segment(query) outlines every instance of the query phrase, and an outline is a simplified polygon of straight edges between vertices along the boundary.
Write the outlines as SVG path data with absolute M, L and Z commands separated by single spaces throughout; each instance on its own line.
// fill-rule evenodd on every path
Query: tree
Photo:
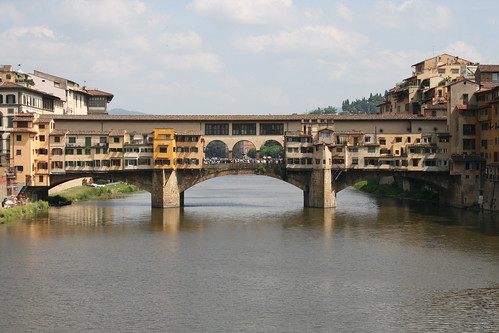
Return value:
M 312 111 L 308 112 L 308 114 L 336 114 L 337 110 L 338 109 L 332 106 L 327 106 L 329 107 L 323 108 L 318 107 L 318 108 Z

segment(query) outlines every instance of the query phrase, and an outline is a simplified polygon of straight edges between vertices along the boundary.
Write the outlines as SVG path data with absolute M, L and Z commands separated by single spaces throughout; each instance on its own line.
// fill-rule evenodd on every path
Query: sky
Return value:
M 0 0 L 0 65 L 9 64 L 28 73 L 37 70 L 69 79 L 87 87 L 112 93 L 115 97 L 108 107 L 161 115 L 287 114 L 302 113 L 329 106 L 340 107 L 345 99 L 353 100 L 384 92 L 411 75 L 415 63 L 445 52 L 481 64 L 499 64 L 499 1 L 427 0 L 357 0 L 353 1 L 305 0 Z

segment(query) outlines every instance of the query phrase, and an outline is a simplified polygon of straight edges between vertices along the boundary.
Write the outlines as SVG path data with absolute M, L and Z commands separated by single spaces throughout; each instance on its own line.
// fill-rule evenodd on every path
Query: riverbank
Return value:
M 50 196 L 48 201 L 51 206 L 57 206 L 68 205 L 76 201 L 82 201 L 103 198 L 110 199 L 120 194 L 129 193 L 140 191 L 140 188 L 134 185 L 122 183 L 117 183 L 99 187 L 85 186 L 77 186 L 60 192 L 55 195 Z
M 49 205 L 47 201 L 38 201 L 33 203 L 29 203 L 23 206 L 16 206 L 11 208 L 5 209 L 0 209 L 0 224 L 5 224 L 34 216 L 37 214 L 47 210 Z
M 355 184 L 354 188 L 368 193 L 385 196 L 392 196 L 400 198 L 435 202 L 439 202 L 438 193 L 426 190 L 422 191 L 405 191 L 396 184 L 395 183 L 389 184 L 380 184 L 374 180 L 366 180 Z

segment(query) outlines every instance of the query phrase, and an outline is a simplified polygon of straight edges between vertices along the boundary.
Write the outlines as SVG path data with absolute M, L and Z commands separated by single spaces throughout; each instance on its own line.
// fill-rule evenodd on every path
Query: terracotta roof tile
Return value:
M 302 120 L 306 121 L 311 120 L 348 120 L 355 121 L 378 120 L 443 120 L 447 118 L 443 116 L 422 116 L 411 114 L 381 114 L 359 115 L 311 115 L 309 114 L 295 115 L 207 115 L 52 115 L 46 114 L 39 117 L 57 120 L 62 120 L 79 121 L 83 120 L 126 121 L 194 121 L 213 122 L 236 121 L 293 121 Z

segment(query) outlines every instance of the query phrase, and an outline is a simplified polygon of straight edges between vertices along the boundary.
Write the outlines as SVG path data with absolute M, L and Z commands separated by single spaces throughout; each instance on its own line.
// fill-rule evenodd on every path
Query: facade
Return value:
M 13 120 L 17 115 L 34 113 L 39 114 L 77 114 L 81 115 L 94 114 L 107 114 L 107 104 L 112 100 L 113 95 L 99 90 L 82 87 L 73 81 L 38 71 L 31 74 L 26 74 L 19 69 L 14 71 L 10 65 L 0 65 L 0 168 L 4 168 L 11 172 L 9 163 L 10 155 L 10 131 L 13 127 Z
M 444 117 L 391 116 L 274 116 L 267 120 L 262 115 L 258 121 L 252 122 L 250 116 L 212 116 L 200 117 L 194 122 L 190 116 L 94 116 L 83 123 L 79 117 L 22 114 L 14 117 L 14 127 L 10 134 L 14 137 L 11 149 L 14 153 L 9 161 L 16 171 L 16 182 L 21 186 L 50 186 L 50 175 L 78 172 L 99 172 L 156 169 L 176 170 L 199 169 L 203 168 L 205 142 L 216 140 L 238 143 L 251 140 L 262 143 L 270 139 L 282 143 L 285 153 L 285 166 L 289 169 L 314 169 L 335 170 L 358 169 L 422 171 L 448 171 L 449 149 L 448 137 L 442 134 L 446 129 L 446 122 Z M 212 128 L 241 128 L 240 124 L 260 129 L 257 134 L 251 131 L 245 134 L 238 131 L 216 133 Z M 97 127 L 93 121 L 101 124 L 102 131 L 94 131 Z M 284 132 L 280 137 L 270 128 Z

